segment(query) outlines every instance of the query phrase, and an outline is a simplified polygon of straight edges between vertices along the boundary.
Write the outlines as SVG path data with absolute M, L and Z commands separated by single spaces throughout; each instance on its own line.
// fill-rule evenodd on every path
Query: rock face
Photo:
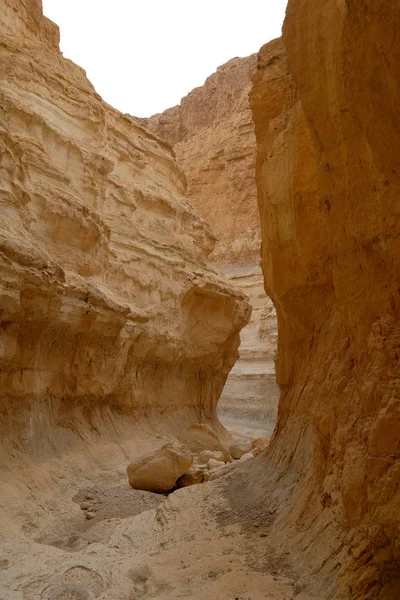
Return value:
M 171 490 L 174 486 L 178 479 L 188 471 L 192 465 L 193 459 L 192 454 L 188 448 L 178 442 L 171 442 L 151 453 L 134 459 L 127 467 L 127 473 L 130 486 L 135 489 L 153 492 L 166 492 Z
M 228 426 L 233 426 L 240 419 L 272 431 L 276 418 L 279 391 L 276 385 L 274 360 L 277 332 L 275 309 L 270 299 L 266 297 L 261 269 L 259 265 L 261 241 L 255 178 L 256 141 L 248 96 L 251 86 L 251 77 L 256 68 L 256 54 L 246 58 L 235 58 L 219 68 L 208 78 L 203 86 L 195 89 L 176 106 L 148 119 L 140 119 L 139 122 L 173 145 L 175 154 L 187 177 L 188 184 L 187 193 L 190 201 L 209 225 L 217 240 L 215 248 L 210 256 L 215 265 L 237 286 L 248 294 L 253 310 L 250 325 L 241 332 L 240 358 L 228 379 L 219 407 L 220 415 Z
M 264 505 L 280 505 L 273 531 L 299 551 L 299 567 L 312 576 L 316 597 L 394 600 L 400 596 L 400 481 L 399 314 L 400 310 L 399 123 L 397 110 L 400 100 L 400 46 L 394 42 L 400 23 L 399 6 L 386 0 L 339 1 L 290 0 L 284 28 L 284 40 L 288 57 L 280 40 L 261 49 L 251 97 L 258 146 L 257 181 L 263 240 L 262 259 L 266 289 L 277 307 L 279 334 L 277 376 L 282 392 L 277 430 L 264 465 Z M 280 499 L 266 491 L 279 485 Z
M 9 466 L 26 456 L 34 457 L 27 480 L 51 476 L 47 461 L 85 449 L 85 456 L 99 452 L 99 444 L 109 444 L 95 464 L 112 466 L 115 451 L 121 457 L 121 446 L 133 444 L 135 427 L 141 420 L 176 430 L 200 420 L 216 423 L 214 410 L 228 373 L 236 359 L 240 330 L 249 320 L 249 307 L 243 296 L 206 265 L 215 243 L 207 227 L 184 197 L 185 180 L 169 146 L 102 101 L 80 68 L 61 56 L 58 45 L 59 29 L 42 15 L 41 0 L 7 0 L 2 4 L 1 43 L 1 103 L 0 107 L 2 227 L 0 237 L 0 377 L 1 383 L 0 420 L 2 464 Z M 78 468 L 75 460 L 71 459 L 72 468 Z
M 238 265 L 258 264 L 261 240 L 259 215 L 257 210 L 254 174 L 256 153 L 254 130 L 248 96 L 251 86 L 251 76 L 256 68 L 256 54 L 246 58 L 235 58 L 217 69 L 206 81 L 204 85 L 195 89 L 182 99 L 181 104 L 149 119 L 139 119 L 142 124 L 173 145 L 178 161 L 182 166 L 188 181 L 187 194 L 188 198 L 211 228 L 218 241 L 210 258 L 218 265 Z

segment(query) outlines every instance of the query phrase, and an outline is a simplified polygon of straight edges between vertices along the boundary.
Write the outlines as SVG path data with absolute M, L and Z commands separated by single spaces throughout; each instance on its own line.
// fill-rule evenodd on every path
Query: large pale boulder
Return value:
M 223 452 L 224 460 L 230 460 L 230 455 L 228 449 L 223 444 L 217 433 L 209 426 L 205 424 L 195 424 L 182 431 L 179 437 L 180 441 L 190 449 L 193 453 L 198 454 L 206 450 Z
M 165 492 L 171 490 L 180 476 L 184 474 L 191 467 L 193 460 L 192 454 L 188 448 L 179 442 L 172 442 L 165 445 L 153 452 L 140 457 L 132 461 L 127 468 L 127 472 L 130 486 L 135 489 L 157 492 Z

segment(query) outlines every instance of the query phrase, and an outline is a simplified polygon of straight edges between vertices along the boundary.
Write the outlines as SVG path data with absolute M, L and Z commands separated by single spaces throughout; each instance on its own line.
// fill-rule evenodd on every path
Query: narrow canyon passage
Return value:
M 241 332 L 239 358 L 229 375 L 218 405 L 218 414 L 223 424 L 237 436 L 246 435 L 252 437 L 271 436 L 276 422 L 279 389 L 276 384 L 275 365 L 277 346 L 277 324 L 274 306 L 266 295 L 260 262 L 261 228 L 257 205 L 257 192 L 255 177 L 257 146 L 249 98 L 251 79 L 257 69 L 257 55 L 244 58 L 233 58 L 208 77 L 204 85 L 195 89 L 182 99 L 180 104 L 148 119 L 139 119 L 140 123 L 171 144 L 187 179 L 187 197 L 209 226 L 217 241 L 210 257 L 212 264 L 235 286 L 246 294 L 252 307 L 251 321 Z
M 178 600 L 397 600 L 400 596 L 400 437 L 399 354 L 400 342 L 399 149 L 400 48 L 396 41 L 400 23 L 400 7 L 388 0 L 341 1 L 289 0 L 282 38 L 265 44 L 257 55 L 230 60 L 173 108 L 145 120 L 121 113 L 101 100 L 82 69 L 59 53 L 59 28 L 43 15 L 41 0 L 5 0 L 1 3 L 0 192 L 2 225 L 0 240 L 0 600 Z

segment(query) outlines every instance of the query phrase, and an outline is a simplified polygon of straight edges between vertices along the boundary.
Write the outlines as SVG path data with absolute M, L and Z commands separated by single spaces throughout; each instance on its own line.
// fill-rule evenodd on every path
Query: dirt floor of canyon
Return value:
M 225 600 L 290 600 L 298 595 L 294 575 L 288 555 L 270 544 L 268 536 L 273 514 L 265 516 L 263 508 L 246 502 L 245 492 L 240 492 L 240 480 L 249 467 L 247 462 L 234 464 L 232 470 L 218 480 L 176 491 L 167 497 L 131 490 L 126 481 L 111 485 L 93 485 L 82 488 L 71 498 L 69 514 L 55 505 L 53 509 L 53 529 L 31 539 L 18 537 L 12 547 L 2 545 L 1 553 L 0 600 L 139 600 L 147 598 L 174 599 L 181 598 Z M 89 502 L 96 516 L 88 521 L 79 505 Z

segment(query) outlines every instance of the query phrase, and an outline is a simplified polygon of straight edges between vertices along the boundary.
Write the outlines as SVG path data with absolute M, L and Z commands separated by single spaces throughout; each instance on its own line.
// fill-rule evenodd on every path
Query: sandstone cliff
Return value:
M 9 500 L 16 513 L 23 494 L 44 495 L 47 485 L 60 481 L 60 462 L 64 481 L 91 464 L 90 472 L 124 461 L 136 439 L 138 425 L 145 422 L 152 433 L 179 433 L 180 428 L 199 420 L 216 423 L 215 408 L 228 373 L 236 359 L 240 330 L 249 319 L 249 307 L 244 296 L 206 265 L 215 242 L 211 233 L 184 197 L 185 178 L 174 159 L 170 147 L 101 100 L 80 68 L 60 55 L 58 27 L 42 16 L 41 0 L 2 1 L 1 44 L 1 207 L 2 225 L 0 247 L 0 362 L 1 396 L 0 402 L 1 462 L 12 489 L 15 474 L 20 492 L 1 495 L 3 508 Z
M 218 239 L 210 257 L 213 262 L 231 281 L 248 295 L 253 309 L 251 321 L 241 334 L 240 357 L 229 377 L 219 405 L 220 415 L 230 427 L 234 426 L 237 418 L 271 430 L 276 420 L 278 389 L 275 383 L 275 368 L 274 361 L 277 333 L 275 312 L 272 302 L 265 294 L 260 262 L 261 231 L 257 205 L 257 195 L 255 179 L 256 140 L 248 96 L 251 86 L 251 77 L 256 68 L 256 54 L 245 58 L 235 58 L 217 69 L 202 86 L 195 89 L 182 99 L 181 104 L 148 119 L 139 119 L 140 123 L 173 145 L 174 152 L 187 177 L 187 196 Z
M 237 265 L 258 264 L 261 239 L 259 218 L 256 202 L 256 189 L 254 176 L 256 152 L 254 130 L 248 96 L 251 85 L 251 77 L 256 67 L 256 54 L 246 58 L 235 58 L 220 67 L 208 78 L 203 86 L 196 88 L 181 100 L 181 104 L 149 119 L 139 119 L 142 124 L 173 145 L 176 156 L 184 171 L 188 181 L 187 197 L 210 227 L 217 239 L 216 247 L 210 257 L 212 261 L 220 265 Z
M 373 1 L 290 0 L 284 28 L 284 41 L 288 57 L 280 40 L 261 49 L 251 97 L 258 146 L 257 181 L 263 240 L 262 261 L 267 292 L 277 307 L 279 334 L 277 376 L 282 392 L 276 435 L 264 467 L 264 507 L 275 511 L 275 538 L 299 553 L 298 568 L 307 575 L 300 586 L 308 586 L 308 597 L 335 598 L 396 600 L 400 595 L 400 487 L 399 309 L 400 224 L 399 215 L 399 123 L 396 112 L 400 99 L 400 47 L 395 41 L 400 25 L 400 12 L 396 4 L 385 0 Z M 253 475 L 260 483 L 260 469 Z

